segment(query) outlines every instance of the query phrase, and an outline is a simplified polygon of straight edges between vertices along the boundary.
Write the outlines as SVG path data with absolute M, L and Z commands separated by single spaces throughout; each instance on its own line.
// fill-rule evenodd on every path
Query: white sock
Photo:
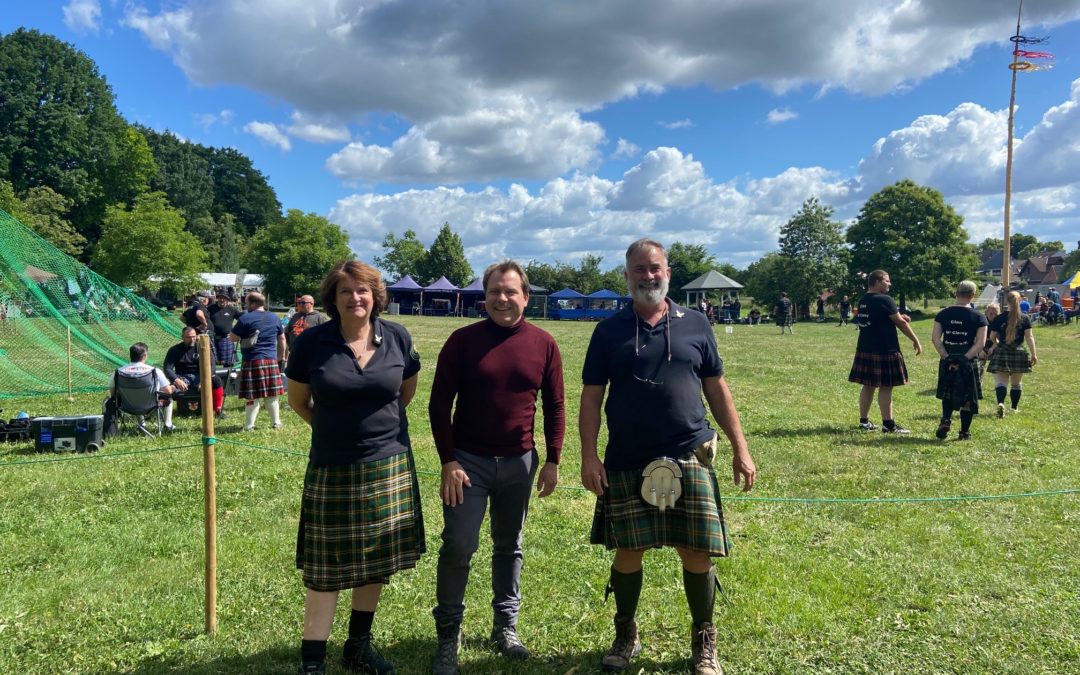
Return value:
M 277 427 L 281 425 L 279 398 L 278 396 L 272 396 L 267 398 L 267 407 L 271 420 L 272 426 Z
M 252 430 L 254 427 L 256 418 L 260 408 L 260 403 L 258 399 L 247 403 L 246 407 L 244 429 L 247 430 Z
M 172 426 L 173 408 L 173 404 L 170 399 L 164 406 L 164 422 L 166 427 Z

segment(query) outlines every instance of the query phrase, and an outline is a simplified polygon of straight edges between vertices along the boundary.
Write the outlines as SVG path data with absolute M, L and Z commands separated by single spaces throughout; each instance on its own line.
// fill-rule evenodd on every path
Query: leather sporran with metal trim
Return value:
M 669 458 L 660 458 L 649 463 L 643 470 L 640 491 L 641 496 L 645 502 L 655 507 L 662 513 L 668 508 L 673 506 L 682 494 L 682 471 L 677 462 Z

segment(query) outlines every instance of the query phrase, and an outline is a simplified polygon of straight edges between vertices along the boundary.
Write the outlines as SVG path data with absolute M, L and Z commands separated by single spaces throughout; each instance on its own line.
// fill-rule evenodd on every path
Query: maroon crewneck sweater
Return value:
M 564 389 L 561 355 L 552 336 L 523 320 L 506 329 L 488 319 L 460 329 L 451 334 L 439 355 L 429 405 L 429 417 L 436 447 L 443 464 L 456 460 L 455 449 L 486 456 L 520 455 L 532 449 L 537 392 L 541 392 L 547 462 L 559 463 L 565 430 Z

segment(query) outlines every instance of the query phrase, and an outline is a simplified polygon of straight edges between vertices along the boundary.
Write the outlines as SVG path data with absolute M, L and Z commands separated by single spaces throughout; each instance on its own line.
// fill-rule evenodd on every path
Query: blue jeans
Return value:
M 437 570 L 436 594 L 438 603 L 432 612 L 438 625 L 461 625 L 464 613 L 464 598 L 471 566 L 471 559 L 478 547 L 480 529 L 490 500 L 491 510 L 493 622 L 496 627 L 516 626 L 521 599 L 520 576 L 523 560 L 522 535 L 538 461 L 538 453 L 534 449 L 522 455 L 497 458 L 481 456 L 457 450 L 457 459 L 469 477 L 472 486 L 464 489 L 464 502 L 454 507 L 443 506 L 444 526 Z

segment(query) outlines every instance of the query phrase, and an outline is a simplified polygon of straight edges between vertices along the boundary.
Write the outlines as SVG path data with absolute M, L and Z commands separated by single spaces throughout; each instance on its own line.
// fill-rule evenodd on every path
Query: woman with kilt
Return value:
M 290 406 L 312 427 L 312 439 L 301 504 L 296 561 L 307 589 L 300 673 L 324 673 L 327 647 L 339 591 L 352 588 L 349 634 L 343 648 L 343 665 L 349 671 L 380 674 L 396 672 L 372 644 L 371 626 L 382 588 L 397 571 L 413 568 L 425 550 L 423 516 L 405 409 L 415 394 L 420 361 L 408 332 L 401 326 L 378 318 L 389 300 L 378 270 L 354 260 L 337 264 L 322 283 L 321 300 L 332 320 L 308 329 L 295 339 L 286 370 Z
M 961 428 L 958 436 L 959 441 L 970 438 L 970 427 L 974 415 L 978 413 L 978 402 L 982 397 L 980 378 L 976 357 L 984 348 L 987 332 L 987 318 L 970 307 L 977 289 L 975 282 L 964 280 L 958 286 L 955 293 L 955 304 L 939 312 L 935 317 L 932 338 L 932 343 L 941 358 L 939 362 L 936 397 L 942 401 L 942 417 L 935 434 L 938 439 L 945 440 L 951 427 L 952 411 L 960 409 Z
M 857 323 L 860 328 L 856 350 L 848 380 L 862 385 L 859 396 L 860 430 L 873 430 L 879 428 L 869 420 L 869 413 L 876 389 L 879 409 L 882 417 L 882 432 L 906 434 L 911 431 L 895 422 L 892 401 L 892 388 L 908 383 L 908 374 L 897 336 L 898 328 L 912 341 L 916 356 L 921 353 L 921 343 L 910 326 L 910 317 L 901 313 L 888 293 L 891 288 L 890 274 L 883 270 L 874 270 L 867 276 L 868 290 L 859 301 Z
M 993 346 L 988 365 L 988 371 L 994 374 L 995 384 L 995 393 L 998 405 L 997 415 L 1000 419 L 1005 416 L 1005 402 L 1007 386 L 1013 412 L 1017 412 L 1022 390 L 1022 382 L 1023 374 L 1030 372 L 1037 361 L 1035 342 L 1030 320 L 1020 309 L 1020 293 L 1011 290 L 1006 296 L 1007 306 L 1005 311 L 990 323 L 989 330 Z
M 257 292 L 251 292 L 246 297 L 247 312 L 238 319 L 228 339 L 241 345 L 242 356 L 238 396 L 245 401 L 245 419 L 243 427 L 245 431 L 252 431 L 262 402 L 265 398 L 272 428 L 277 429 L 281 427 L 279 396 L 285 393 L 279 365 L 287 347 L 283 329 L 277 315 L 266 310 L 265 296 Z

